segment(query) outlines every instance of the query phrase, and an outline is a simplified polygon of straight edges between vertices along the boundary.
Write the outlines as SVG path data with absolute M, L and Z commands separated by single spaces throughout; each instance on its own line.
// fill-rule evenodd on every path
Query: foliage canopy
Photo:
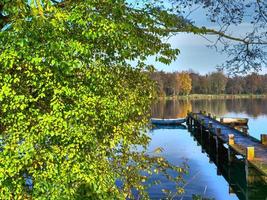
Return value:
M 185 24 L 182 19 L 150 5 L 134 8 L 122 0 L 112 1 L 87 0 L 83 1 L 33 1 L 9 0 L 0 2 L 3 29 L 0 33 L 0 119 L 1 127 L 0 144 L 1 148 L 0 159 L 0 197 L 6 199 L 108 199 L 131 198 L 133 187 L 145 198 L 145 186 L 141 183 L 147 180 L 147 175 L 151 174 L 151 167 L 155 168 L 155 172 L 162 171 L 167 175 L 166 169 L 170 168 L 179 172 L 175 179 L 178 185 L 181 179 L 182 168 L 172 166 L 161 157 L 150 157 L 145 154 L 145 148 L 149 141 L 149 137 L 145 133 L 149 108 L 153 95 L 153 86 L 146 72 L 152 68 L 142 63 L 148 56 L 156 55 L 159 61 L 168 63 L 178 55 L 178 49 L 172 49 L 170 44 L 162 42 L 161 38 L 168 35 L 167 29 L 179 25 L 182 29 Z M 136 67 L 130 67 L 129 60 L 138 60 Z M 115 187 L 117 179 L 123 182 L 122 187 Z M 142 146 L 144 150 L 136 150 L 134 146 Z

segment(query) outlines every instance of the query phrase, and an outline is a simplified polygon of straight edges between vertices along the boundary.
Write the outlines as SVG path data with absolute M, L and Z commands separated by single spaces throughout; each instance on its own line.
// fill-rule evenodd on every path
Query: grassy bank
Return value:
M 233 95 L 229 94 L 220 94 L 216 95 L 202 94 L 189 94 L 191 95 L 186 95 L 172 96 L 158 97 L 161 99 L 171 100 L 172 99 L 187 99 L 191 100 L 200 99 L 240 99 L 257 98 L 267 98 L 267 94 L 263 94 L 259 95 L 255 94 L 244 94 L 236 95 L 238 94 Z

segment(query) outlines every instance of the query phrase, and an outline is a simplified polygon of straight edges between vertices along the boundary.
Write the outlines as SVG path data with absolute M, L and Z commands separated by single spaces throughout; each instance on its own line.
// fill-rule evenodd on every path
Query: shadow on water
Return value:
M 151 130 L 154 131 L 152 130 L 163 129 L 171 129 L 186 130 L 187 128 L 188 127 L 182 124 L 178 125 L 153 125 Z
M 194 139 L 196 141 L 197 145 L 201 145 L 202 150 L 203 154 L 205 152 L 209 158 L 210 162 L 215 164 L 217 168 L 217 175 L 222 176 L 228 182 L 229 186 L 229 193 L 236 194 L 240 200 L 263 200 L 267 199 L 267 184 L 261 174 L 254 169 L 245 159 L 237 155 L 233 154 L 227 145 L 224 144 L 208 134 L 208 131 L 202 131 L 199 129 L 193 129 L 189 131 Z

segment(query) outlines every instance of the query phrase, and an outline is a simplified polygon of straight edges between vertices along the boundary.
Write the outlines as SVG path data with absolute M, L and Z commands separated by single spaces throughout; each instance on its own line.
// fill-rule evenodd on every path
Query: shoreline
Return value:
M 253 94 L 242 94 L 238 95 L 224 94 L 212 95 L 214 94 L 189 94 L 191 95 L 187 95 L 169 96 L 165 96 L 158 97 L 158 99 L 163 100 L 195 100 L 216 99 L 248 99 L 263 98 L 267 98 L 267 94 L 259 94 L 261 95 Z

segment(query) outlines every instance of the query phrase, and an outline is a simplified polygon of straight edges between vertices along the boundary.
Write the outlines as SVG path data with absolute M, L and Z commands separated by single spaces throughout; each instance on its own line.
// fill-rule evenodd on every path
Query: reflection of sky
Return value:
M 185 193 L 183 199 L 191 199 L 193 194 L 197 194 L 202 195 L 205 197 L 212 197 L 217 200 L 234 199 L 238 198 L 234 195 L 229 195 L 229 187 L 227 183 L 222 176 L 217 176 L 217 170 L 214 164 L 209 163 L 209 159 L 206 154 L 201 153 L 201 147 L 196 145 L 196 143 L 187 131 L 188 130 L 172 129 L 159 129 L 153 131 L 151 135 L 152 139 L 148 152 L 160 146 L 164 149 L 163 153 L 161 155 L 168 159 L 172 164 L 179 165 L 185 158 L 188 159 L 188 164 L 190 168 L 189 173 L 186 177 L 186 180 L 188 184 L 185 188 Z M 150 190 L 152 199 L 159 199 L 160 191 L 161 187 L 154 187 Z M 171 183 L 166 181 L 163 185 L 169 189 L 173 189 L 174 185 Z

